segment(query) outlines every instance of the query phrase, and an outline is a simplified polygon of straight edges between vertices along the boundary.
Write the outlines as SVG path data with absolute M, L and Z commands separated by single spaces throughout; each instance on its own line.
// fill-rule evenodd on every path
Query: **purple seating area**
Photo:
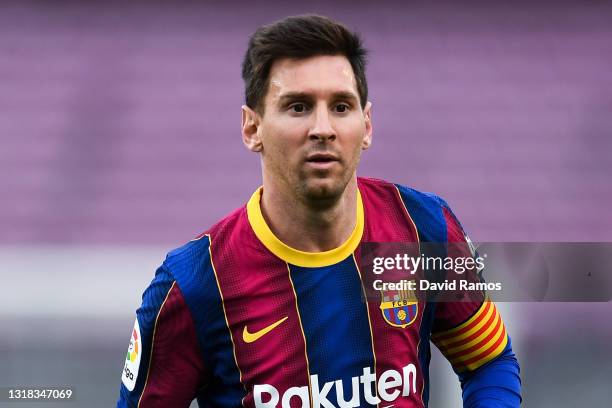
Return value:
M 109 5 L 89 8 L 74 2 L 55 7 L 41 3 L 14 2 L 0 5 L 0 191 L 0 244 L 181 244 L 245 201 L 260 182 L 259 158 L 242 148 L 239 129 L 243 87 L 239 67 L 248 36 L 259 24 L 306 10 L 274 2 L 254 9 L 246 2 L 221 5 Z M 396 3 L 356 6 L 348 2 L 320 3 L 309 9 L 338 18 L 362 33 L 371 54 L 369 78 L 375 130 L 374 148 L 365 153 L 361 173 L 437 192 L 448 200 L 475 240 L 595 241 L 612 239 L 612 220 L 608 209 L 612 194 L 612 114 L 612 6 L 603 4 L 538 3 L 493 8 L 484 4 L 461 10 L 451 4 L 427 7 Z

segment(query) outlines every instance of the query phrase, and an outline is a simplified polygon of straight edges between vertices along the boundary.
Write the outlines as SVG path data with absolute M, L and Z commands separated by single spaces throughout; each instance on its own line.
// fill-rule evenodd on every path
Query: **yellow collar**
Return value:
M 247 204 L 247 214 L 249 222 L 258 239 L 274 254 L 288 263 L 298 266 L 305 267 L 320 267 L 332 265 L 341 262 L 355 251 L 361 240 L 364 228 L 364 212 L 362 198 L 359 189 L 357 193 L 357 209 L 356 224 L 354 229 L 348 239 L 340 246 L 331 250 L 322 252 L 306 252 L 295 249 L 287 245 L 275 236 L 265 221 L 261 211 L 260 202 L 263 187 L 259 187 L 253 194 Z

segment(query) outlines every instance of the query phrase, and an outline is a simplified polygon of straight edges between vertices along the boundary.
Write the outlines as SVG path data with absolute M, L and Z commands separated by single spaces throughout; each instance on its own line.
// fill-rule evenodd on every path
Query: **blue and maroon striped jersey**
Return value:
M 200 407 L 426 407 L 428 398 L 428 370 L 431 340 L 448 359 L 458 374 L 473 372 L 502 354 L 510 345 L 504 325 L 493 303 L 487 299 L 457 303 L 434 303 L 422 301 L 391 317 L 379 300 L 365 300 L 363 278 L 359 266 L 360 242 L 465 242 L 465 233 L 445 202 L 438 197 L 379 180 L 358 178 L 357 223 L 349 239 L 341 247 L 322 253 L 305 253 L 287 246 L 276 237 L 265 222 L 260 209 L 261 188 L 255 192 L 247 204 L 186 245 L 169 253 L 144 294 L 142 306 L 138 310 L 122 378 L 118 407 L 187 407 L 196 397 Z

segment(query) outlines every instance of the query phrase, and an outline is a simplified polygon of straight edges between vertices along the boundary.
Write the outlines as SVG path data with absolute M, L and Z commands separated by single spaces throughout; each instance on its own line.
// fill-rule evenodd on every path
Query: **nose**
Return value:
M 332 124 L 330 114 L 326 105 L 327 104 L 320 104 L 316 109 L 313 115 L 313 123 L 311 128 L 309 132 L 309 138 L 312 140 L 324 141 L 328 140 L 333 141 L 336 137 L 336 133 Z

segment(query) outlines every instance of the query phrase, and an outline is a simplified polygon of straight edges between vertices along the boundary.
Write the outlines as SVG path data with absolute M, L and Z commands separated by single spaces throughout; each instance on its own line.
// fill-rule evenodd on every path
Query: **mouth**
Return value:
M 317 154 L 313 154 L 309 155 L 306 159 L 306 162 L 313 163 L 321 163 L 338 162 L 339 158 L 336 156 L 330 153 L 315 153 Z
M 316 153 L 309 155 L 306 159 L 306 164 L 317 169 L 326 169 L 332 166 L 340 161 L 338 157 L 330 153 Z

